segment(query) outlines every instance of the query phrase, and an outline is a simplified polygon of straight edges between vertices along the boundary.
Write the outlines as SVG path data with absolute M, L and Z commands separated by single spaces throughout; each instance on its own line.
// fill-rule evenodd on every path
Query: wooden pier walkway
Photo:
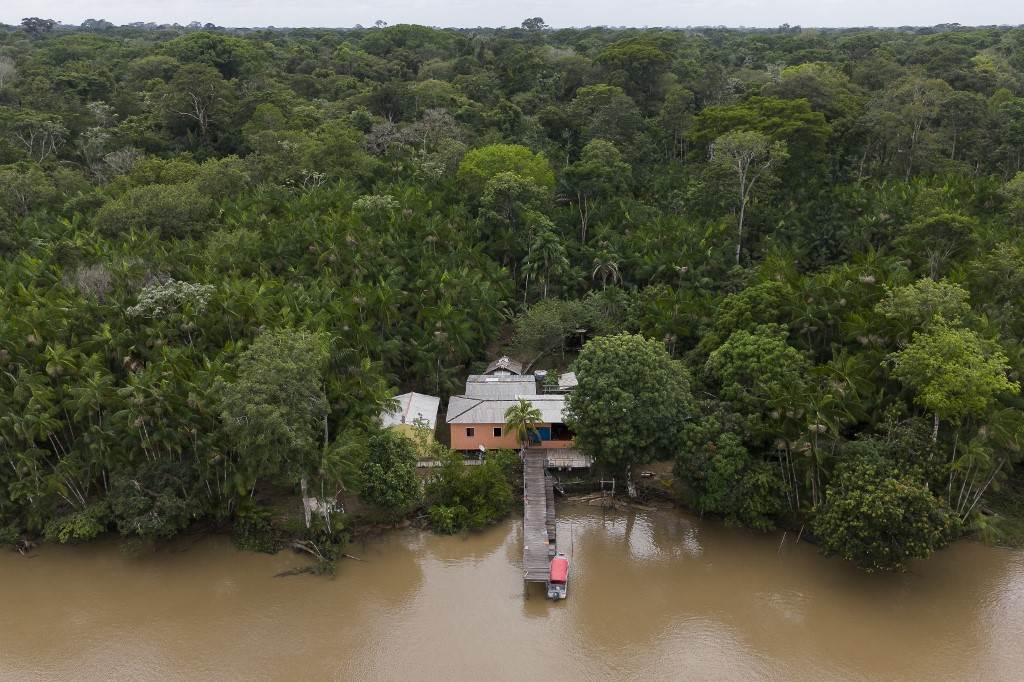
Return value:
M 547 454 L 540 448 L 528 448 L 523 451 L 524 491 L 524 527 L 523 570 L 524 580 L 530 582 L 545 582 L 549 576 L 550 559 L 557 551 L 553 479 L 547 470 Z

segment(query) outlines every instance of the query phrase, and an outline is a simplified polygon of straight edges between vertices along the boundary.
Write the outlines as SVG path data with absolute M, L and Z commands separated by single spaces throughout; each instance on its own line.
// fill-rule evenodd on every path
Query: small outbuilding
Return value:
M 567 372 L 559 375 L 558 386 L 558 390 L 561 392 L 571 392 L 578 384 L 578 380 L 575 372 Z
M 509 358 L 508 356 L 503 356 L 490 363 L 484 373 L 486 375 L 513 375 L 522 376 L 524 367 L 523 363 Z

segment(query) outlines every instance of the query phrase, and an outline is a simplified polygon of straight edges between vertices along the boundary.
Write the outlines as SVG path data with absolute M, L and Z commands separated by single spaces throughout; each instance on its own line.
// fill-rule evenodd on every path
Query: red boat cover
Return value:
M 550 581 L 553 582 L 562 583 L 566 582 L 569 568 L 569 562 L 567 558 L 563 557 L 556 557 L 551 560 L 550 567 Z

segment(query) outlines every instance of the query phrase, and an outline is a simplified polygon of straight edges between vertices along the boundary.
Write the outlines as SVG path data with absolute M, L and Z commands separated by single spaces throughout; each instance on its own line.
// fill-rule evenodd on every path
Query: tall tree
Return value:
M 711 154 L 711 162 L 714 167 L 732 175 L 736 183 L 737 234 L 735 252 L 735 263 L 740 264 L 746 212 L 754 188 L 762 178 L 768 178 L 788 157 L 786 143 L 779 141 L 771 141 L 765 134 L 755 131 L 734 131 L 718 137 L 714 142 Z
M 222 385 L 221 417 L 226 436 L 237 456 L 235 484 L 237 492 L 247 491 L 253 495 L 260 480 L 295 480 L 315 472 L 325 443 L 328 406 L 324 388 L 324 371 L 328 358 L 328 342 L 325 336 L 298 329 L 282 329 L 264 332 L 240 355 L 236 364 L 234 381 Z
M 894 470 L 892 464 L 881 458 L 861 456 L 842 466 L 835 480 L 828 486 L 824 503 L 817 508 L 812 527 L 826 553 L 839 555 L 869 572 L 881 570 L 903 570 L 911 559 L 928 557 L 933 551 L 945 545 L 953 531 L 955 523 L 924 484 L 909 475 Z
M 17 76 L 17 69 L 14 59 L 6 55 L 2 55 L 0 58 L 0 89 L 13 82 Z
M 605 140 L 595 139 L 587 143 L 583 149 L 579 160 L 567 167 L 565 171 L 565 182 L 576 196 L 576 202 L 580 218 L 580 242 L 585 243 L 592 211 L 598 198 L 602 196 L 616 196 L 629 186 L 632 167 L 622 160 L 622 156 L 614 144 Z
M 934 414 L 933 441 L 937 439 L 940 420 L 947 420 L 959 425 L 966 417 L 982 417 L 993 405 L 1000 394 L 1017 394 L 1020 389 L 1019 384 L 1008 378 L 1008 359 L 1003 351 L 984 341 L 973 330 L 942 323 L 927 331 L 914 333 L 912 342 L 905 348 L 891 355 L 894 376 L 915 391 L 914 402 Z

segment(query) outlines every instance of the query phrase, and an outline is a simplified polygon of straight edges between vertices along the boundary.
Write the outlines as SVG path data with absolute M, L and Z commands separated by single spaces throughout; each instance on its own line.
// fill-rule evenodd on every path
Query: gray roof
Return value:
M 565 395 L 549 394 L 551 395 L 519 396 L 529 400 L 541 412 L 541 421 L 549 423 L 564 423 Z
M 507 375 L 471 375 L 467 378 L 465 393 L 466 397 L 493 399 L 513 399 L 518 395 L 536 395 L 536 380 L 531 376 Z
M 511 406 L 515 405 L 520 397 L 529 400 L 541 413 L 541 423 L 564 423 L 563 413 L 565 402 L 565 395 L 518 395 L 512 399 L 483 399 L 464 396 L 454 396 L 450 400 L 446 417 L 447 423 L 492 424 L 505 424 L 505 413 Z
M 571 390 L 577 386 L 578 382 L 575 372 L 568 372 L 560 375 L 558 383 L 559 390 L 566 391 Z
M 422 394 L 412 392 L 395 396 L 399 407 L 393 412 L 382 412 L 380 416 L 382 427 L 386 428 L 401 424 L 413 424 L 419 421 L 432 430 L 436 427 L 436 419 L 440 403 L 440 398 Z
M 499 373 L 500 374 L 509 373 L 519 375 L 523 373 L 523 363 L 511 359 L 507 356 L 503 356 L 490 363 L 485 371 L 485 374 Z

